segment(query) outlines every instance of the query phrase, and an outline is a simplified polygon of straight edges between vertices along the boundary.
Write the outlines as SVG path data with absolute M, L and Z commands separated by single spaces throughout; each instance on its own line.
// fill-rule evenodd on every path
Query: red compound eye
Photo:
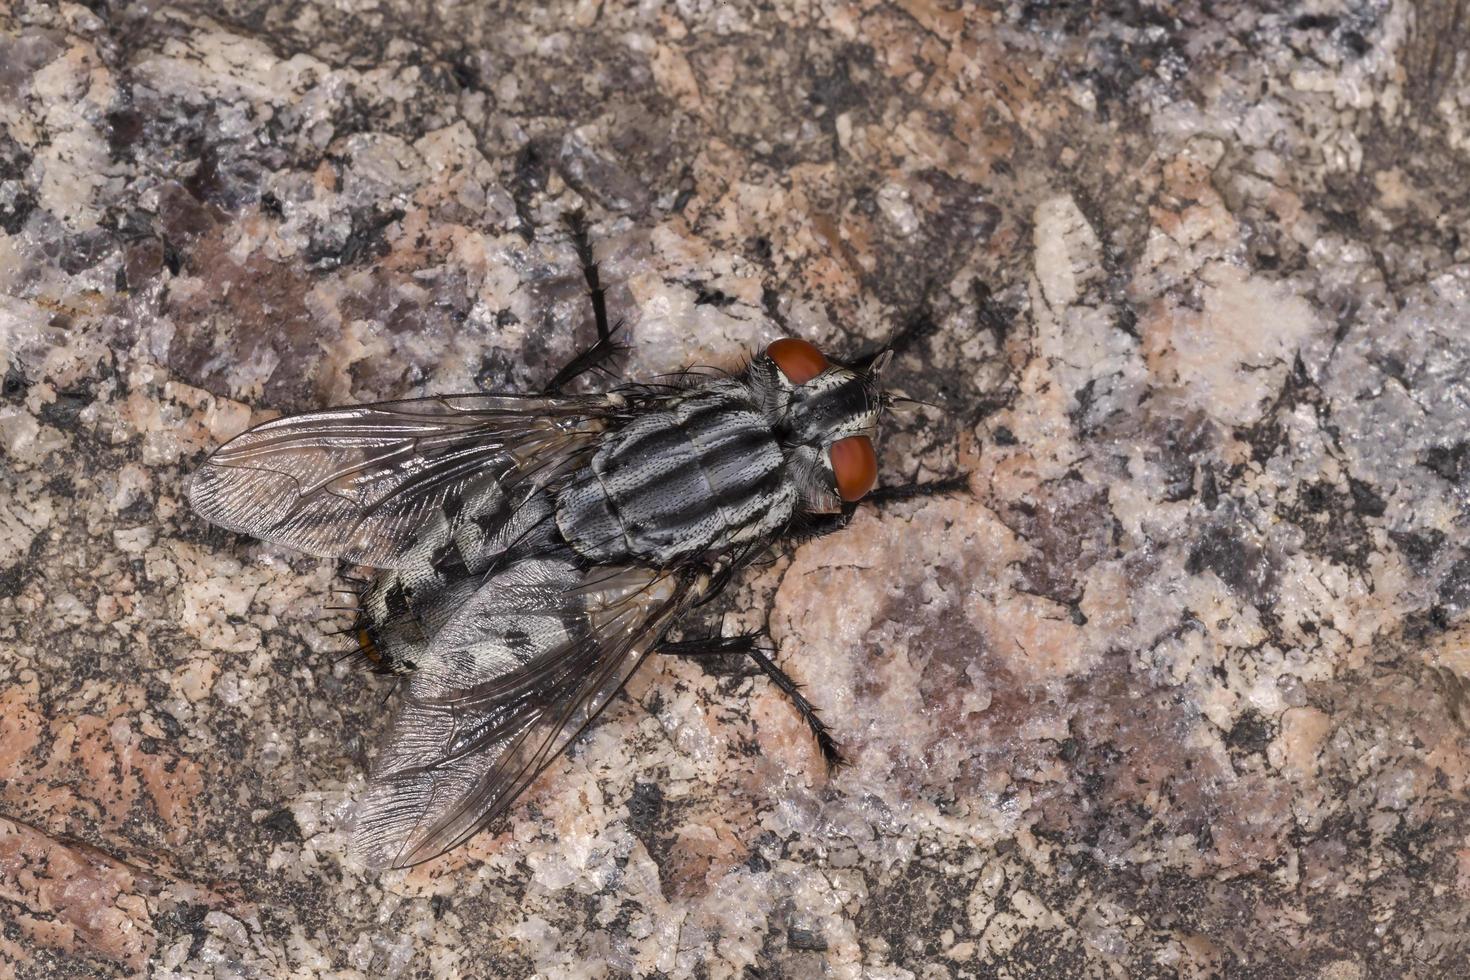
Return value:
M 877 477 L 877 460 L 873 445 L 869 437 L 860 435 L 845 438 L 833 443 L 830 448 L 830 458 L 839 496 L 846 502 L 858 501 L 874 487 Z
M 828 363 L 824 355 L 812 344 L 803 340 L 792 338 L 785 338 L 773 342 L 766 348 L 766 353 L 776 364 L 791 383 L 795 385 L 801 385 L 813 379 L 827 369 Z

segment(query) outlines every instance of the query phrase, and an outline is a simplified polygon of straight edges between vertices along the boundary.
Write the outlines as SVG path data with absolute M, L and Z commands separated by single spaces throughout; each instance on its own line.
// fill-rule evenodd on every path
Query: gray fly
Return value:
M 881 375 L 891 350 L 842 365 L 803 339 L 774 341 L 737 375 L 688 375 L 591 394 L 561 394 L 564 383 L 616 351 L 590 246 L 578 236 L 600 339 L 538 395 L 455 395 L 328 409 L 269 421 L 240 435 L 212 454 L 193 477 L 189 496 L 197 513 L 214 524 L 315 555 L 381 570 L 363 592 L 354 631 L 362 654 L 378 670 L 403 677 L 404 696 L 373 770 L 354 833 L 354 851 L 372 867 L 402 867 L 420 863 L 463 843 L 502 813 L 612 698 L 650 652 L 741 653 L 751 657 L 798 706 L 831 765 L 840 761 L 835 744 L 809 703 L 749 636 L 668 644 L 664 636 L 683 614 L 717 594 L 733 573 L 783 539 L 836 529 L 877 481 L 874 439 L 886 404 Z

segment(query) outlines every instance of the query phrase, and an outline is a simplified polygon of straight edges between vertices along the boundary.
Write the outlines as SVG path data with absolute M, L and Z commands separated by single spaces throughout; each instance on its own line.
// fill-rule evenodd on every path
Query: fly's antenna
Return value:
M 933 403 L 911 398 L 906 396 L 894 395 L 886 391 L 881 396 L 882 407 L 886 409 L 893 409 L 897 411 L 913 411 L 921 408 L 938 409 L 938 406 Z

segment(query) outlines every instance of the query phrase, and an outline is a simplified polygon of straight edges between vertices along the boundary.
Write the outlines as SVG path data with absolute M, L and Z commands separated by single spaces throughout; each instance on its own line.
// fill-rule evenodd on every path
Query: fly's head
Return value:
M 892 354 L 887 349 L 863 362 L 846 365 L 830 360 L 808 341 L 790 338 L 774 341 L 751 365 L 750 378 L 761 394 L 787 454 L 790 472 L 803 493 L 809 512 L 832 512 L 865 496 L 876 483 L 878 467 L 875 446 L 879 420 L 886 403 L 881 375 Z

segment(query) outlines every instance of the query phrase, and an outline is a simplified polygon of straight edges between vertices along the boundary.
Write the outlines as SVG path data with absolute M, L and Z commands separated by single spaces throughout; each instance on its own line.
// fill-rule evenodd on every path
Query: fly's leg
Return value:
M 821 719 L 816 709 L 801 692 L 800 686 L 767 656 L 760 644 L 760 634 L 745 634 L 731 637 L 713 637 L 664 643 L 656 650 L 661 654 L 690 657 L 740 655 L 749 657 L 788 698 L 809 727 L 820 749 L 829 772 L 844 764 L 845 760 L 827 726 Z
M 880 507 L 890 503 L 922 497 L 948 495 L 967 491 L 969 487 L 969 478 L 964 474 L 926 482 L 877 488 L 865 497 L 864 501 Z
M 593 311 L 598 338 L 592 346 L 577 353 L 553 378 L 544 391 L 548 394 L 558 394 L 575 378 L 590 371 L 603 370 L 605 362 L 627 350 L 626 346 L 616 342 L 615 335 L 623 323 L 609 325 L 604 288 L 601 283 L 599 270 L 584 216 L 581 212 L 572 212 L 566 219 L 586 282 Z
M 855 357 L 851 364 L 866 370 L 878 357 L 886 352 L 901 354 L 938 330 L 939 324 L 925 308 L 916 313 L 899 326 L 886 342 L 879 346 Z
M 593 309 L 599 344 L 610 341 L 612 333 L 608 320 L 604 289 L 600 282 L 599 267 L 595 258 L 584 215 L 580 212 L 573 212 L 568 219 L 573 242 L 583 269 Z
M 729 637 L 710 637 L 679 641 L 666 641 L 656 649 L 661 654 L 692 657 L 739 655 L 748 656 L 791 701 L 812 732 L 830 772 L 845 763 L 844 759 L 832 735 L 815 708 L 801 692 L 800 686 L 774 663 L 762 648 L 758 632 Z M 958 476 L 940 480 L 894 487 L 878 488 L 863 499 L 877 506 L 917 497 L 955 493 L 968 490 L 968 477 Z M 855 512 L 857 504 L 846 504 L 839 513 L 810 517 L 802 527 L 793 530 L 793 536 L 800 540 L 818 537 L 846 527 Z
M 921 483 L 877 488 L 858 502 L 844 504 L 838 513 L 810 515 L 798 526 L 793 528 L 789 537 L 797 542 L 815 539 L 845 528 L 851 521 L 858 507 L 865 504 L 880 507 L 896 502 L 923 497 L 944 495 L 967 492 L 969 483 L 968 477 L 962 475 Z
M 902 324 L 888 342 L 886 347 L 898 353 L 902 353 L 938 330 L 939 324 L 927 310 L 922 310 Z

